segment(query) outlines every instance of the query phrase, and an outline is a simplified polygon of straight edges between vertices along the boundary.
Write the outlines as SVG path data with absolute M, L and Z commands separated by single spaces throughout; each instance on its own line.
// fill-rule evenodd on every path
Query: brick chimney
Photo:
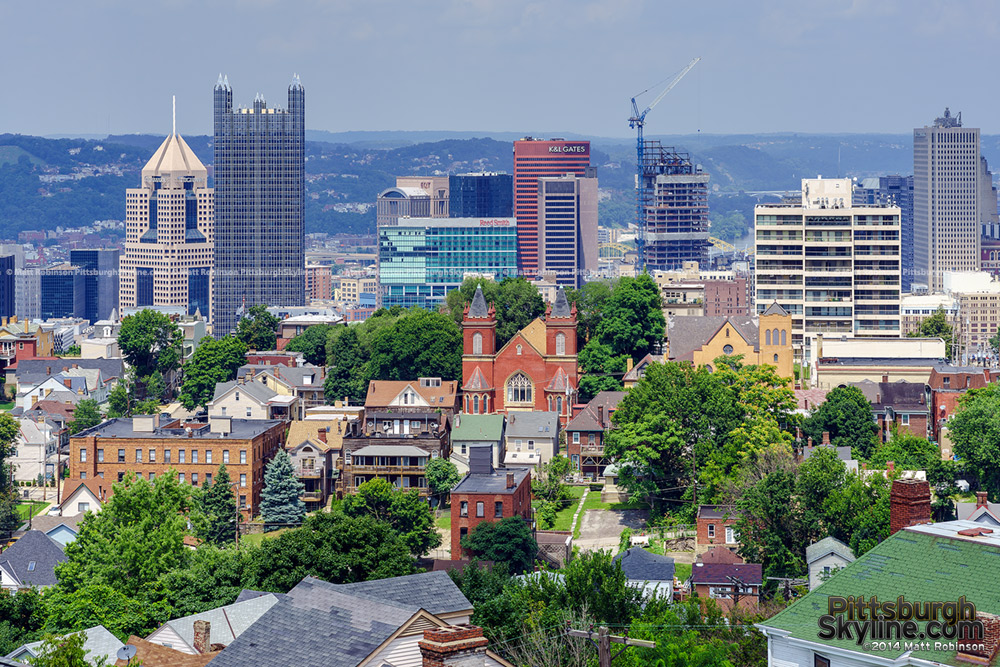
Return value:
M 976 509 L 988 507 L 988 493 L 984 491 L 976 492 Z
M 598 412 L 598 422 L 602 429 L 605 425 L 604 418 L 604 406 L 600 404 L 597 408 Z
M 508 472 L 506 476 L 506 489 L 510 489 L 514 488 L 515 484 L 515 478 L 513 472 Z
M 990 614 L 977 611 L 974 619 L 983 622 L 986 637 L 964 636 L 959 637 L 956 661 L 967 662 L 971 664 L 987 665 L 992 662 L 1000 646 L 1000 617 Z M 972 629 L 962 629 L 961 634 L 966 635 Z
M 318 438 L 321 442 L 326 443 L 327 441 L 327 428 L 318 428 Z
M 822 435 L 822 444 L 825 445 L 830 445 L 831 443 L 830 435 L 829 431 L 824 431 Z
M 889 381 L 889 375 L 887 374 L 883 374 L 882 377 L 882 382 L 884 383 L 888 383 Z
M 64 386 L 71 389 L 72 387 L 72 380 L 69 378 L 64 378 L 63 381 Z
M 210 641 L 210 622 L 203 620 L 194 621 L 193 628 L 194 634 L 193 647 L 197 653 L 202 654 L 210 651 L 211 644 Z
M 476 626 L 464 624 L 424 630 L 424 639 L 418 642 L 422 658 L 422 667 L 456 667 L 473 664 L 477 661 L 482 663 L 488 641 L 484 638 L 482 629 Z
M 907 479 L 896 479 L 892 484 L 890 499 L 890 534 L 894 534 L 903 528 L 931 522 L 931 499 L 929 482 L 925 480 Z

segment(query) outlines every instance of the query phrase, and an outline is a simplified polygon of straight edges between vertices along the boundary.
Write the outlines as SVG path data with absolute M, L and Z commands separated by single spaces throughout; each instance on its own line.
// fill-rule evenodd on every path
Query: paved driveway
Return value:
M 574 545 L 578 545 L 581 551 L 588 551 L 602 549 L 616 549 L 619 543 L 621 532 L 626 526 L 634 531 L 641 530 L 645 527 L 648 517 L 648 510 L 587 510 L 581 519 L 580 530 L 580 538 L 574 541 Z

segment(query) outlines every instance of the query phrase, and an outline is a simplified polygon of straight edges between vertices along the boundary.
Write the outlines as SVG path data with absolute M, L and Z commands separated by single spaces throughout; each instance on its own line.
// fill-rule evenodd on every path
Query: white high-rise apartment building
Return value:
M 797 359 L 810 359 L 814 335 L 857 337 L 900 337 L 900 251 L 901 211 L 898 206 L 852 206 L 852 179 L 818 179 L 802 179 L 801 203 L 756 206 L 755 210 L 756 312 L 761 315 L 774 301 L 792 315 L 792 341 Z
M 962 127 L 961 114 L 953 117 L 947 107 L 944 115 L 936 119 L 933 126 L 914 129 L 914 269 L 913 284 L 926 284 L 932 292 L 941 290 L 944 271 L 975 271 L 979 269 L 981 224 L 980 215 L 980 129 Z

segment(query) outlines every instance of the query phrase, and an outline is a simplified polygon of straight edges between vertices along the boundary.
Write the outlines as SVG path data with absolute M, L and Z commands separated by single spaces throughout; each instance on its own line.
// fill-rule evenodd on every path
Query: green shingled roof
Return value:
M 821 585 L 776 615 L 758 625 L 788 632 L 791 637 L 817 642 L 823 645 L 864 653 L 888 659 L 897 659 L 905 650 L 884 652 L 866 651 L 853 640 L 823 640 L 818 638 L 818 618 L 827 612 L 828 598 L 832 596 L 876 596 L 881 600 L 894 600 L 900 595 L 913 602 L 936 601 L 954 601 L 962 595 L 976 606 L 977 611 L 1000 615 L 1000 546 L 918 532 L 914 530 L 902 530 L 893 535 L 837 573 Z M 913 657 L 955 665 L 956 651 L 913 651 Z
M 484 441 L 499 442 L 502 438 L 504 422 L 504 415 L 484 415 L 462 414 L 456 418 L 458 425 L 453 427 L 451 433 L 451 442 L 462 441 Z

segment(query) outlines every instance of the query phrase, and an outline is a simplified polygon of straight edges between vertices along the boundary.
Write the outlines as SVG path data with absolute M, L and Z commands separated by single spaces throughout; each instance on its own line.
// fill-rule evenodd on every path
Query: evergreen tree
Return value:
M 289 454 L 282 448 L 266 466 L 264 480 L 265 484 L 261 498 L 261 515 L 266 523 L 300 523 L 305 513 L 304 504 L 299 497 L 304 492 L 304 484 L 295 476 Z
M 208 541 L 219 546 L 234 542 L 236 534 L 236 523 L 237 509 L 236 500 L 231 488 L 231 479 L 224 463 L 219 468 L 211 484 L 206 484 L 202 497 L 202 506 L 206 521 L 203 537 Z
M 68 425 L 71 434 L 75 434 L 81 431 L 97 425 L 101 423 L 103 418 L 98 408 L 97 402 L 92 399 L 83 399 L 76 407 L 73 414 L 74 418 Z

